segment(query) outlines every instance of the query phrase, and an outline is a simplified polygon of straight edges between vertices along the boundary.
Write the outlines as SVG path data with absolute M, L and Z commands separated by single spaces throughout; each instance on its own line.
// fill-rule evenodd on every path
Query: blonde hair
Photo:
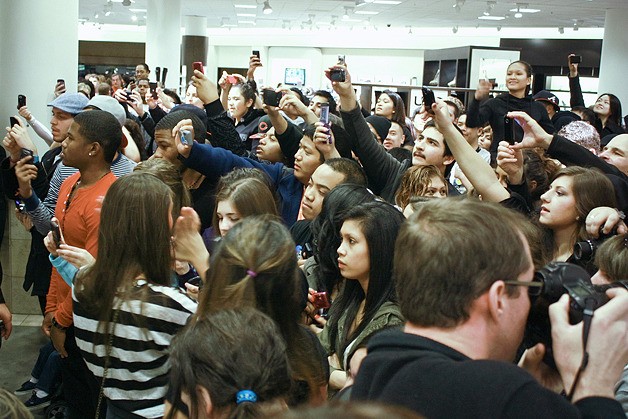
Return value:
M 431 180 L 433 177 L 437 177 L 446 185 L 446 181 L 439 169 L 435 166 L 431 165 L 425 166 L 412 166 L 405 172 L 403 176 L 395 197 L 395 204 L 404 209 L 407 206 L 413 196 L 423 196 L 431 185 Z

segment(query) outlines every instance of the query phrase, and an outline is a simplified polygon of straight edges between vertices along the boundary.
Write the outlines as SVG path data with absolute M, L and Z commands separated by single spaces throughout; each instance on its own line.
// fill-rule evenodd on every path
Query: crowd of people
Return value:
M 626 417 L 628 411 L 628 230 L 624 218 L 628 208 L 628 141 L 617 96 L 604 92 L 589 109 L 583 103 L 577 64 L 570 63 L 571 110 L 562 110 L 551 91 L 531 92 L 532 67 L 524 61 L 511 62 L 505 75 L 508 92 L 491 97 L 490 82 L 482 80 L 466 107 L 455 95 L 439 98 L 407 114 L 403 100 L 395 91 L 383 91 L 370 111 L 360 104 L 344 60 L 324 71 L 334 91 L 318 90 L 309 96 L 296 86 L 257 86 L 254 71 L 262 65 L 259 55 L 251 55 L 247 76 L 224 74 L 216 81 L 196 69 L 182 101 L 174 91 L 150 81 L 150 66 L 139 63 L 130 87 L 122 76 L 85 75 L 76 92 L 66 92 L 63 81 L 56 83 L 49 130 L 23 105 L 3 140 L 6 155 L 0 166 L 3 194 L 16 204 L 16 216 L 33 237 L 23 286 L 38 298 L 43 316 L 42 331 L 48 338 L 29 377 L 15 393 L 30 396 L 21 402 L 5 391 L 0 392 L 0 411 L 24 418 L 50 404 L 63 405 L 69 418 L 170 418 L 345 417 Z M 1 336 L 7 340 L 12 332 L 11 314 L 0 293 Z M 29 126 L 50 148 L 38 150 Z

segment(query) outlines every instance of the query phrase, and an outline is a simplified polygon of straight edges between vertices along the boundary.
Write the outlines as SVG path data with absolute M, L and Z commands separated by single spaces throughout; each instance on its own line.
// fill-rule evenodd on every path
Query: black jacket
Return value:
M 572 112 L 568 111 L 557 111 L 551 119 L 551 121 L 554 126 L 554 133 L 558 132 L 562 128 L 572 122 L 581 120 L 581 118 L 576 114 Z
M 472 98 L 467 111 L 467 126 L 472 127 L 480 127 L 488 122 L 493 130 L 493 139 L 490 150 L 493 157 L 496 153 L 499 142 L 504 140 L 504 118 L 507 113 L 513 111 L 521 111 L 525 112 L 538 122 L 547 133 L 554 133 L 554 126 L 550 120 L 546 110 L 544 106 L 533 99 L 531 95 L 522 98 L 518 98 L 507 93 L 503 93 L 494 98 L 479 102 Z M 523 131 L 519 125 L 515 123 L 515 139 L 519 142 L 523 137 Z
M 613 399 L 600 397 L 585 398 L 572 405 L 563 397 L 543 387 L 524 370 L 511 363 L 488 360 L 473 360 L 451 348 L 429 339 L 399 331 L 381 332 L 372 338 L 368 346 L 368 354 L 361 366 L 352 390 L 351 400 L 368 400 L 403 406 L 430 418 L 615 418 L 625 418 L 621 405 Z

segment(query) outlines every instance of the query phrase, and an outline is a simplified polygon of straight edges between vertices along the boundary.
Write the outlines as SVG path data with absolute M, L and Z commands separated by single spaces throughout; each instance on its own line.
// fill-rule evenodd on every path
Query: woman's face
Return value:
M 492 131 L 490 127 L 485 127 L 480 130 L 480 134 L 478 138 L 478 145 L 482 148 L 486 150 L 490 150 L 491 145 L 492 141 Z
M 531 82 L 531 77 L 527 72 L 526 68 L 523 64 L 519 63 L 513 63 L 508 67 L 507 72 L 506 79 L 506 83 L 508 90 L 512 93 L 518 92 L 525 91 L 527 87 Z
M 539 221 L 541 224 L 553 230 L 574 227 L 577 225 L 577 218 L 576 203 L 572 188 L 573 178 L 569 176 L 561 176 L 552 182 L 548 191 L 541 196 L 542 203 Z
M 611 115 L 610 104 L 610 97 L 607 95 L 601 95 L 597 100 L 594 106 L 594 112 L 599 116 L 604 117 L 608 117 Z
M 362 231 L 362 227 L 358 221 L 354 220 L 348 220 L 343 223 L 340 232 L 342 242 L 337 250 L 338 258 L 338 266 L 342 276 L 347 279 L 353 279 L 361 281 L 368 281 L 370 269 L 370 264 L 368 243 Z
M 194 105 L 202 109 L 204 109 L 204 107 L 202 101 L 198 98 L 197 93 L 196 87 L 193 86 L 193 85 L 189 85 L 186 91 L 185 99 L 185 103 Z
M 386 93 L 382 93 L 379 97 L 376 104 L 375 110 L 375 114 L 386 118 L 391 119 L 394 113 L 394 105 L 392 99 Z
M 231 200 L 227 199 L 228 200 L 219 201 L 216 208 L 220 235 L 223 238 L 227 233 L 235 224 L 241 220 L 241 216 L 239 212 Z
M 432 176 L 430 179 L 430 183 L 428 188 L 427 188 L 422 196 L 441 198 L 446 198 L 448 193 L 447 187 L 441 178 L 437 176 Z
M 256 155 L 260 160 L 264 160 L 272 162 L 282 162 L 284 157 L 277 139 L 275 135 L 275 130 L 273 126 L 266 132 L 265 136 L 260 139 L 258 145 L 256 149 Z
M 248 111 L 249 108 L 252 104 L 252 100 L 246 101 L 242 95 L 239 87 L 233 86 L 229 92 L 228 99 L 228 109 L 232 117 L 238 120 L 242 118 Z

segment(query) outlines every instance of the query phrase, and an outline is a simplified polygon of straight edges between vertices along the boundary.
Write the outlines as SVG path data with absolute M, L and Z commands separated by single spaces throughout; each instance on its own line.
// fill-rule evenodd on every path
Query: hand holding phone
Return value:
M 323 123 L 326 128 L 329 129 L 331 128 L 330 123 L 330 119 L 329 114 L 330 112 L 329 103 L 321 103 L 320 108 L 320 116 L 319 121 Z M 330 144 L 332 143 L 331 134 L 329 134 L 328 137 L 328 143 Z
M 573 55 L 569 56 L 569 63 L 572 64 L 580 64 L 582 61 L 582 56 L 580 55 Z
M 344 69 L 340 68 L 332 68 L 330 71 L 330 80 L 333 82 L 345 82 L 346 80 L 346 73 Z
M 238 84 L 239 81 L 237 77 L 233 75 L 228 75 L 227 78 L 227 82 L 232 85 L 234 85 Z
M 314 307 L 318 310 L 326 309 L 330 307 L 329 298 L 328 300 L 327 292 L 317 292 L 312 294 L 313 296 L 313 301 L 312 303 Z
M 283 94 L 282 92 L 277 92 L 271 89 L 264 89 L 262 94 L 263 98 L 263 103 L 269 106 L 278 107 Z
M 260 51 L 256 50 L 253 50 L 252 53 L 252 55 L 256 56 L 257 58 L 261 60 L 260 55 Z
M 16 125 L 18 125 L 19 126 L 20 124 L 17 118 L 13 117 L 10 117 L 10 126 L 11 128 Z

